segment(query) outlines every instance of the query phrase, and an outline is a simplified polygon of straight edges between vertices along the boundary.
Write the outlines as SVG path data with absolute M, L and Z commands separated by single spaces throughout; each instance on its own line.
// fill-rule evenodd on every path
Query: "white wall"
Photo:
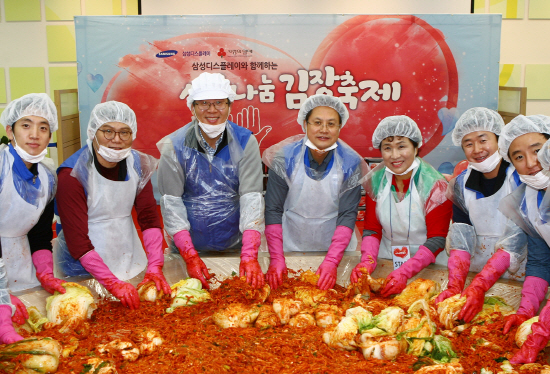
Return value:
M 444 13 L 470 13 L 471 5 L 471 0 L 350 0 L 346 1 L 340 0 L 280 0 L 276 1 L 256 0 L 205 0 L 201 1 L 191 0 L 142 0 L 142 14 L 146 15 L 165 14 L 171 15 L 188 14 L 295 14 L 299 13 L 320 14 L 373 14 Z

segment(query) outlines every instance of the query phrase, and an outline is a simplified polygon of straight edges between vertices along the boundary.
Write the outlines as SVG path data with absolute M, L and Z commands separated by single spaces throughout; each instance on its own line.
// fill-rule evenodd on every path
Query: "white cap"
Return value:
M 230 86 L 230 81 L 221 74 L 219 73 L 210 73 L 204 72 L 192 81 L 192 88 L 188 91 L 187 104 L 188 108 L 192 111 L 193 102 L 197 100 L 202 100 L 223 99 L 227 98 L 230 102 L 234 101 L 236 94 Z
M 529 133 L 541 133 L 550 134 L 550 120 L 547 116 L 537 115 L 528 116 L 518 115 L 504 127 L 498 141 L 499 151 L 501 155 L 507 162 L 511 162 L 508 156 L 509 148 L 511 144 L 516 138 Z
M 341 128 L 343 128 L 349 118 L 349 113 L 346 107 L 338 97 L 327 95 L 321 94 L 317 94 L 312 96 L 305 100 L 300 109 L 298 114 L 297 121 L 302 127 L 303 131 L 306 132 L 305 126 L 304 124 L 307 114 L 316 107 L 323 106 L 329 107 L 333 109 L 340 115 L 341 121 Z
M 458 120 L 453 131 L 452 136 L 453 144 L 456 146 L 461 146 L 462 140 L 465 135 L 478 131 L 489 131 L 499 136 L 505 124 L 501 116 L 496 111 L 482 107 L 476 107 L 469 109 L 462 114 Z
M 135 140 L 137 133 L 137 123 L 135 113 L 127 104 L 115 101 L 106 101 L 108 102 L 98 104 L 93 108 L 88 125 L 87 132 L 88 139 L 94 139 L 98 129 L 106 123 L 113 122 L 119 122 L 128 125 L 132 131 L 132 139 Z
M 397 116 L 390 116 L 383 119 L 378 125 L 373 134 L 372 139 L 373 146 L 379 150 L 382 139 L 392 136 L 403 136 L 408 138 L 417 143 L 420 148 L 422 145 L 422 134 L 415 121 L 409 117 L 404 115 L 399 115 Z
M 38 116 L 47 120 L 50 127 L 50 132 L 52 133 L 57 130 L 58 126 L 57 119 L 57 111 L 55 105 L 48 95 L 44 93 L 32 93 L 23 96 L 10 102 L 0 116 L 0 123 L 6 127 L 10 127 L 18 120 L 26 116 Z

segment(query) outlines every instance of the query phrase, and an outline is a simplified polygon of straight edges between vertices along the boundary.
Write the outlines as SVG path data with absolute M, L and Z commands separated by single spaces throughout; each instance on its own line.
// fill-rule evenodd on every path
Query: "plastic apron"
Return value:
M 35 287 L 41 285 L 36 276 L 36 271 L 33 264 L 27 234 L 37 223 L 51 197 L 49 191 L 51 182 L 45 167 L 38 163 L 38 178 L 40 178 L 40 187 L 36 192 L 33 204 L 26 201 L 21 197 L 14 185 L 12 165 L 15 159 L 6 146 L 0 159 L 3 164 L 3 185 L 0 191 L 0 233 L 2 249 L 2 254 L 7 272 L 9 288 L 11 292 L 15 292 Z
M 340 191 L 343 181 L 343 174 L 337 152 L 333 152 L 334 162 L 327 175 L 319 180 L 314 180 L 306 174 L 304 158 L 306 147 L 302 145 L 302 149 L 297 159 L 298 165 L 294 171 L 285 202 L 282 220 L 283 236 L 283 251 L 327 251 L 331 243 L 332 237 L 336 229 L 338 213 Z M 345 251 L 354 251 L 357 246 L 357 237 L 353 234 Z
M 527 186 L 525 192 L 525 197 L 527 208 L 528 219 L 534 227 L 538 234 L 545 240 L 548 245 L 550 245 L 550 224 L 543 222 L 540 217 L 538 203 L 538 197 L 539 191 Z
M 504 233 L 508 218 L 497 209 L 501 200 L 513 191 L 511 180 L 513 178 L 512 174 L 515 169 L 510 165 L 507 170 L 507 174 L 505 182 L 496 193 L 488 197 L 476 198 L 477 192 L 466 189 L 463 185 L 465 203 L 469 212 L 469 217 L 471 222 L 475 229 L 477 236 L 477 244 L 471 259 L 470 271 L 476 272 L 480 272 L 495 251 L 495 245 Z M 523 260 L 520 270 L 515 274 L 524 274 L 525 264 Z M 502 277 L 507 278 L 519 279 L 518 277 L 505 273 Z M 471 170 L 469 168 L 463 180 L 465 184 L 470 174 Z
M 136 196 L 140 177 L 134 167 L 134 156 L 133 151 L 126 160 L 127 164 L 127 181 L 112 181 L 101 176 L 92 162 L 88 162 L 88 188 L 84 188 L 87 193 L 88 217 L 88 235 L 96 251 L 116 277 L 124 281 L 132 278 L 144 270 L 147 264 L 147 258 L 133 222 L 131 214 Z M 76 273 L 68 274 L 66 268 L 80 268 L 80 264 L 70 256 L 64 237 L 62 231 L 54 249 L 57 263 L 61 265 L 64 276 L 77 275 Z M 79 168 L 80 158 L 75 168 Z M 59 261 L 60 257 L 64 261 Z
M 376 210 L 377 217 L 382 227 L 382 238 L 379 251 L 379 257 L 387 259 L 393 259 L 392 250 L 392 245 L 409 245 L 411 257 L 418 251 L 420 245 L 423 245 L 427 239 L 427 230 L 423 203 L 414 184 L 414 177 L 419 168 L 416 166 L 411 177 L 411 182 L 408 192 L 401 202 L 397 202 L 391 188 L 393 175 L 386 170 L 385 175 L 387 182 L 381 194 L 380 201 L 377 201 Z M 436 263 L 447 267 L 448 257 L 444 250 L 436 258 Z
M 182 199 L 187 211 L 187 218 L 191 227 L 190 233 L 195 249 L 200 250 L 215 250 L 220 251 L 238 246 L 242 236 L 239 229 L 240 215 L 239 174 L 238 163 L 242 157 L 242 147 L 233 126 L 230 122 L 226 128 L 226 134 L 229 144 L 209 161 L 205 154 L 189 147 L 181 147 L 178 141 L 183 143 L 183 139 L 173 137 L 173 141 L 177 156 L 184 170 L 186 181 Z M 195 127 L 187 125 L 187 131 L 196 131 Z

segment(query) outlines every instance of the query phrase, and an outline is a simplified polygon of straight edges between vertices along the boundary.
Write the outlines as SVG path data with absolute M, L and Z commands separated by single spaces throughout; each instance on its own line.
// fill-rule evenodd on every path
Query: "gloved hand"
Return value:
M 484 295 L 495 283 L 510 266 L 510 255 L 501 249 L 498 249 L 488 261 L 480 273 L 475 276 L 471 284 L 466 288 L 462 294 L 462 296 L 466 296 L 467 299 L 465 304 L 458 315 L 458 320 L 463 320 L 467 323 L 471 321 L 482 309 L 484 301 Z
M 158 291 L 162 291 L 167 295 L 171 295 L 171 289 L 164 276 L 162 270 L 164 262 L 164 256 L 162 247 L 163 239 L 162 230 L 159 228 L 151 228 L 143 231 L 143 235 L 144 247 L 148 262 L 147 270 L 143 280 L 137 287 L 138 289 L 141 285 L 153 280 Z
M 199 256 L 193 245 L 190 234 L 187 230 L 183 230 L 173 235 L 174 242 L 186 264 L 188 275 L 201 281 L 203 288 L 210 289 L 209 285 L 207 281 L 209 279 L 214 275 L 210 275 L 206 266 Z
M 29 317 L 26 307 L 16 296 L 10 295 L 11 304 L 16 308 L 15 312 L 11 318 L 13 322 L 17 323 L 19 325 L 23 325 Z M 10 309 L 10 317 L 11 315 L 11 307 Z
M 538 311 L 539 307 L 547 292 L 548 288 L 548 282 L 538 277 L 532 276 L 527 276 L 525 279 L 521 293 L 522 293 L 521 302 L 516 314 L 510 315 L 505 318 L 506 323 L 503 331 L 506 335 L 512 327 L 521 325 L 525 321 L 535 316 Z
M 283 278 L 287 275 L 288 271 L 285 260 L 283 248 L 283 239 L 282 224 L 272 224 L 265 227 L 265 232 L 268 249 L 270 256 L 270 264 L 266 275 L 267 281 L 271 288 L 272 289 L 276 289 L 283 284 Z
M 98 253 L 94 250 L 88 252 L 80 258 L 80 262 L 87 271 L 114 296 L 119 299 L 124 306 L 133 309 L 138 309 L 140 304 L 139 295 L 135 287 L 129 283 L 121 281 L 112 273 Z
M 323 261 L 316 272 L 320 277 L 317 283 L 318 289 L 325 290 L 333 288 L 336 282 L 337 274 L 337 268 L 343 256 L 345 250 L 349 244 L 353 231 L 353 230 L 345 226 L 337 226 L 331 240 L 331 244 Z
M 264 275 L 257 259 L 258 255 L 258 251 L 261 244 L 261 233 L 255 230 L 246 230 L 243 232 L 242 243 L 240 268 L 239 272 L 241 277 L 246 276 L 246 281 L 255 289 L 263 287 L 265 283 L 264 279 Z
M 12 309 L 10 305 L 4 304 L 0 306 L 0 344 L 8 344 L 16 342 L 24 339 L 23 337 L 16 333 L 12 323 L 11 315 L 12 313 Z
M 462 250 L 452 249 L 450 252 L 450 256 L 448 262 L 448 282 L 447 289 L 439 294 L 435 301 L 436 306 L 440 302 L 446 299 L 462 292 L 470 266 L 470 254 L 466 251 Z
M 547 344 L 550 338 L 550 303 L 548 303 L 541 312 L 539 316 L 539 321 L 532 324 L 532 331 L 518 352 L 509 360 L 511 364 L 532 363 L 536 360 L 538 354 Z
M 400 267 L 390 273 L 386 279 L 386 285 L 380 294 L 385 297 L 402 292 L 406 285 L 408 280 L 430 264 L 435 262 L 436 259 L 434 255 L 427 247 L 420 245 L 418 250 L 413 257 L 408 260 Z
M 66 292 L 65 288 L 60 285 L 66 282 L 54 277 L 53 272 L 53 260 L 52 251 L 45 249 L 44 250 L 40 250 L 32 254 L 32 261 L 36 269 L 36 276 L 40 283 L 45 290 L 52 294 L 57 291 L 63 294 Z
M 362 275 L 361 268 L 365 268 L 370 275 L 374 271 L 377 265 L 377 258 L 380 244 L 380 240 L 371 234 L 370 236 L 363 237 L 361 248 L 361 260 L 359 264 L 355 267 L 351 273 L 350 278 L 351 283 L 357 283 Z

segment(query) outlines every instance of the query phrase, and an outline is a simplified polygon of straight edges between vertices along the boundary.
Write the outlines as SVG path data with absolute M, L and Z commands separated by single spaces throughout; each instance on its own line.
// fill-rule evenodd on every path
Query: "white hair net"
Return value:
M 304 122 L 308 113 L 315 108 L 320 106 L 324 106 L 329 107 L 335 110 L 340 115 L 341 121 L 341 127 L 345 127 L 344 126 L 349 118 L 349 113 L 346 107 L 338 97 L 331 96 L 327 95 L 320 94 L 311 96 L 306 100 L 305 100 L 300 109 L 298 114 L 297 121 L 302 127 L 303 131 L 306 132 L 305 126 Z
M 127 105 L 123 103 L 115 101 L 106 101 L 108 102 L 98 104 L 95 106 L 91 113 L 88 125 L 87 132 L 88 139 L 94 139 L 98 129 L 106 123 L 113 122 L 119 122 L 128 125 L 132 131 L 132 139 L 135 140 L 137 133 L 137 123 L 134 111 Z
M 480 131 L 489 131 L 499 136 L 505 124 L 501 116 L 496 111 L 482 107 L 476 107 L 467 110 L 461 115 L 456 124 L 452 134 L 452 141 L 455 146 L 460 146 L 464 136 L 473 132 Z
M 187 106 L 192 111 L 193 102 L 197 100 L 225 99 L 226 98 L 233 102 L 235 98 L 236 94 L 230 86 L 230 81 L 221 74 L 219 73 L 210 73 L 204 72 L 192 81 L 192 87 L 189 91 L 187 99 Z
M 511 162 L 508 153 L 510 145 L 516 138 L 529 133 L 541 133 L 550 134 L 550 122 L 543 116 L 538 115 L 528 116 L 518 115 L 504 127 L 498 141 L 499 151 L 501 155 L 506 161 Z
M 414 120 L 407 116 L 403 115 L 399 115 L 397 116 L 390 116 L 383 119 L 378 125 L 373 134 L 372 139 L 373 146 L 379 150 L 382 139 L 392 136 L 404 136 L 419 144 L 418 147 L 422 147 L 422 135 L 418 126 Z
M 537 155 L 539 161 L 541 165 L 544 170 L 550 170 L 550 140 L 547 140 L 540 150 L 539 151 Z
M 0 117 L 0 123 L 6 127 L 10 127 L 18 120 L 29 115 L 42 117 L 48 121 L 51 133 L 57 130 L 58 126 L 57 117 L 57 111 L 55 105 L 46 93 L 32 93 L 22 96 L 21 98 L 11 101 L 2 113 Z

